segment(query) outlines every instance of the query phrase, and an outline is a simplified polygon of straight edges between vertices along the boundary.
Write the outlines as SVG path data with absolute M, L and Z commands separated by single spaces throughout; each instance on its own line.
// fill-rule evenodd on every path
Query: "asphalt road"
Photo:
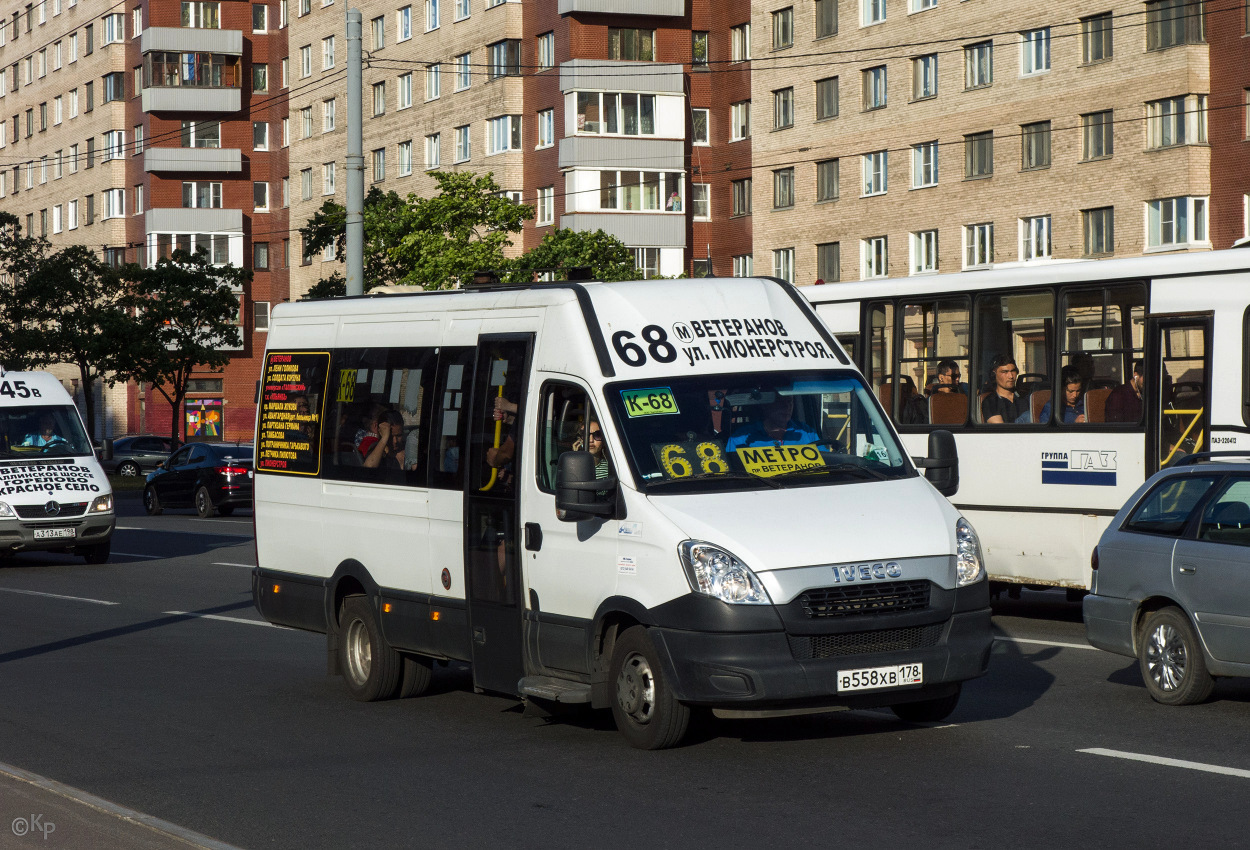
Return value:
M 1043 847 L 1090 845 L 1149 847 L 1250 844 L 1242 811 L 1250 786 L 1250 681 L 1222 681 L 1210 703 L 1169 709 L 1149 700 L 1133 661 L 1091 649 L 1084 640 L 1079 607 L 1052 593 L 996 602 L 997 645 L 989 675 L 967 686 L 958 710 L 946 724 L 908 725 L 883 712 L 853 712 L 764 721 L 708 721 L 680 749 L 650 754 L 629 749 L 603 711 L 552 722 L 525 716 L 513 700 L 474 694 L 465 667 L 438 668 L 431 694 L 409 700 L 361 705 L 325 673 L 324 636 L 268 626 L 251 606 L 249 567 L 254 563 L 250 515 L 201 520 L 188 511 L 143 518 L 137 501 L 123 500 L 112 561 L 100 567 L 60 555 L 28 555 L 0 567 L 0 762 L 122 808 L 122 815 L 94 807 L 95 825 L 66 822 L 53 835 L 15 835 L 8 824 L 65 799 L 28 793 L 0 780 L 0 847 L 128 847 L 149 845 L 96 832 L 115 819 L 158 818 L 157 828 L 189 830 L 162 847 L 217 841 L 243 848 L 447 847 L 793 847 L 802 846 Z

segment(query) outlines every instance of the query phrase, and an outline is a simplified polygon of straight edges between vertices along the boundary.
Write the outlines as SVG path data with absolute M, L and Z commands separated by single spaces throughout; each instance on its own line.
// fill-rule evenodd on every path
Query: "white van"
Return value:
M 73 401 L 56 377 L 44 372 L 6 372 L 0 367 L 0 557 L 22 552 L 54 550 L 83 555 L 88 563 L 99 564 L 108 561 L 115 518 L 111 486 L 99 464 Z
M 647 749 L 671 746 L 683 736 L 692 706 L 733 718 L 885 705 L 906 719 L 939 719 L 954 709 L 963 681 L 985 673 L 991 644 L 989 597 L 976 534 L 936 488 L 954 493 L 958 467 L 949 433 L 935 432 L 927 462 L 910 459 L 861 375 L 794 288 L 772 278 L 540 284 L 281 304 L 270 327 L 256 437 L 255 519 L 258 560 L 253 586 L 256 608 L 271 622 L 326 633 L 330 673 L 342 674 L 353 697 L 368 700 L 415 694 L 428 685 L 432 661 L 471 661 L 475 688 L 535 701 L 610 707 L 630 744 Z

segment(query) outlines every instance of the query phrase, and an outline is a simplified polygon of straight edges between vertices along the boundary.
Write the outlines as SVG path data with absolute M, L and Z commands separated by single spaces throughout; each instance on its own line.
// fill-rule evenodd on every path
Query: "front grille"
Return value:
M 809 618 L 822 618 L 841 617 L 865 614 L 891 614 L 922 610 L 928 607 L 931 584 L 926 579 L 831 587 L 808 590 L 799 597 L 804 611 Z
M 922 649 L 937 646 L 945 624 L 939 623 L 925 626 L 811 636 L 787 635 L 793 657 L 797 660 L 808 660 L 862 654 Z
M 15 509 L 19 518 L 26 519 L 54 519 L 81 515 L 86 511 L 88 502 L 80 503 L 61 503 L 59 512 L 52 515 L 47 514 L 42 505 L 36 505 L 16 506 Z

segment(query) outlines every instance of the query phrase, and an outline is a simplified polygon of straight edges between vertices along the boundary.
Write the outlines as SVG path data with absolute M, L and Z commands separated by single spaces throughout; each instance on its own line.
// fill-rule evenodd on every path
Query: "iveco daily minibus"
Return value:
M 264 365 L 256 437 L 256 605 L 267 621 L 326 633 L 330 673 L 342 674 L 353 697 L 369 700 L 416 694 L 429 685 L 432 661 L 470 661 L 475 688 L 535 701 L 610 707 L 628 742 L 659 749 L 679 742 L 694 706 L 731 718 L 889 705 L 904 719 L 937 719 L 954 710 L 962 682 L 985 672 L 991 646 L 989 597 L 976 534 L 943 496 L 957 486 L 957 461 L 949 434 L 935 433 L 927 459 L 910 459 L 861 375 L 793 287 L 770 278 L 685 281 L 576 282 L 359 297 L 282 305 L 275 310 Z

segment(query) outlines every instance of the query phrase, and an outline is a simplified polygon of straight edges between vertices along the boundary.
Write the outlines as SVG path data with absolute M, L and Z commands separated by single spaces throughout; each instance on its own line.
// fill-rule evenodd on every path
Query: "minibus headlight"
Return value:
M 92 503 L 89 511 L 90 513 L 107 512 L 113 510 L 113 500 L 111 494 L 106 494 L 96 498 Z
M 7 503 L 0 501 L 0 518 L 12 518 L 16 516 L 15 512 L 13 510 Z
M 965 519 L 961 518 L 956 523 L 957 586 L 964 586 L 979 580 L 985 575 L 984 571 L 980 544 L 974 529 Z
M 695 591 L 732 604 L 771 604 L 771 600 L 760 581 L 750 569 L 729 552 L 706 542 L 689 540 L 682 543 L 679 547 L 682 562 L 692 587 Z

